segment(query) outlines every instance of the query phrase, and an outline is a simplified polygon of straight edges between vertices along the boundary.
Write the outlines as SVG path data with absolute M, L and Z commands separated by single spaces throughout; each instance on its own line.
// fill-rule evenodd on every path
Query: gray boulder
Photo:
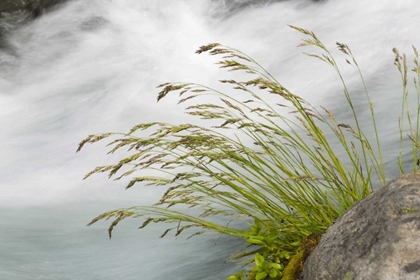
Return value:
M 308 258 L 305 263 L 300 279 L 305 280 L 386 280 L 404 279 L 409 280 L 420 279 L 420 174 L 405 174 L 392 181 L 386 186 L 376 191 L 364 199 L 358 202 L 352 207 L 327 230 L 317 247 Z

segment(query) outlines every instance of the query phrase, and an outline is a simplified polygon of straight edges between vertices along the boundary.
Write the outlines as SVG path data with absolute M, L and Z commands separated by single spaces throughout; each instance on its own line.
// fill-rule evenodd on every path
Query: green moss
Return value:
M 344 276 L 343 280 L 351 280 L 353 279 L 354 273 L 353 271 L 348 271 Z
M 303 269 L 304 263 L 313 250 L 315 249 L 322 237 L 322 233 L 316 233 L 311 234 L 302 241 L 299 249 L 296 255 L 291 258 L 283 273 L 283 277 L 282 280 L 296 280 L 299 276 Z
M 409 207 L 404 209 L 403 210 L 403 214 L 405 214 L 414 213 L 418 211 L 417 207 Z

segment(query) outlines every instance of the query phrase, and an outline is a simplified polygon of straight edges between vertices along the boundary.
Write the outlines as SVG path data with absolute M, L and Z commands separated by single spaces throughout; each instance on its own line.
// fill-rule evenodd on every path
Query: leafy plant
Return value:
M 319 111 L 301 97 L 289 91 L 259 64 L 250 57 L 238 50 L 215 43 L 200 47 L 198 54 L 205 53 L 222 57 L 218 64 L 224 69 L 246 73 L 253 78 L 242 82 L 235 79 L 220 80 L 223 84 L 232 86 L 234 90 L 228 93 L 199 84 L 189 83 L 166 83 L 159 86 L 158 101 L 170 94 L 179 93 L 179 103 L 197 102 L 185 108 L 187 114 L 218 124 L 210 127 L 193 124 L 172 124 L 160 122 L 143 123 L 136 126 L 126 133 L 107 133 L 89 136 L 79 144 L 78 151 L 87 143 L 94 143 L 111 137 L 109 154 L 125 148 L 129 154 L 115 164 L 96 167 L 85 178 L 97 173 L 105 173 L 116 180 L 129 176 L 131 180 L 126 187 L 128 189 L 139 183 L 149 186 L 160 186 L 167 189 L 161 199 L 152 206 L 138 206 L 106 212 L 93 219 L 89 225 L 104 219 L 113 219 L 109 229 L 110 238 L 115 225 L 127 218 L 146 218 L 140 228 L 144 228 L 151 223 L 167 223 L 171 226 L 160 237 L 166 236 L 172 230 L 176 236 L 187 230 L 197 229 L 190 237 L 200 234 L 207 230 L 229 235 L 243 240 L 247 245 L 246 249 L 233 255 L 231 259 L 238 260 L 245 266 L 245 270 L 229 277 L 228 279 L 280 279 L 292 256 L 298 253 L 301 241 L 313 233 L 321 233 L 349 207 L 373 191 L 374 178 L 384 185 L 386 181 L 380 142 L 376 125 L 374 108 L 357 62 L 348 46 L 337 42 L 338 49 L 347 57 L 346 61 L 356 69 L 364 86 L 375 134 L 374 146 L 364 133 L 352 102 L 351 95 L 337 64 L 330 52 L 312 32 L 295 26 L 290 26 L 307 37 L 300 46 L 312 46 L 321 50 L 322 54 L 306 54 L 329 64 L 342 82 L 346 100 L 353 117 L 352 124 L 338 122 L 332 113 L 322 106 Z M 403 83 L 403 110 L 400 122 L 401 152 L 402 146 L 404 117 L 408 118 L 413 156 L 413 170 L 417 170 L 419 106 L 414 129 L 407 101 L 407 71 L 406 58 L 395 51 L 397 64 Z M 274 105 L 264 100 L 267 95 L 276 96 L 279 101 Z M 335 149 L 326 132 L 331 133 L 339 144 Z M 415 48 L 417 81 L 419 80 L 418 54 Z M 200 96 L 212 98 L 210 102 L 200 103 Z M 230 221 L 227 226 L 221 217 L 227 217 Z M 344 151 L 344 155 L 337 156 L 337 149 Z M 153 177 L 149 172 L 161 174 Z M 420 89 L 415 81 L 418 95 Z M 403 171 L 400 151 L 400 166 Z

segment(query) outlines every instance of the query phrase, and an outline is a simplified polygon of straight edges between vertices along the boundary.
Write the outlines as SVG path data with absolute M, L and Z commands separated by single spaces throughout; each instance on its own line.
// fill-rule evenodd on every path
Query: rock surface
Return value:
M 306 261 L 300 279 L 305 280 L 388 280 L 409 280 L 420 279 L 420 174 L 409 174 L 401 176 L 357 203 L 332 225 L 323 236 L 319 244 Z

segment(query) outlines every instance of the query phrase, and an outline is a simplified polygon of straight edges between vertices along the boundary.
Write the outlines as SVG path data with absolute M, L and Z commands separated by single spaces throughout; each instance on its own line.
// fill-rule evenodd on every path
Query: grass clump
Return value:
M 106 212 L 93 219 L 89 225 L 104 219 L 113 219 L 109 228 L 109 237 L 117 224 L 127 218 L 144 218 L 141 229 L 153 223 L 166 223 L 170 225 L 161 238 L 172 232 L 177 236 L 186 230 L 190 232 L 189 237 L 198 235 L 207 230 L 229 235 L 243 240 L 247 245 L 245 249 L 232 255 L 232 259 L 244 265 L 244 270 L 227 278 L 231 280 L 252 279 L 293 279 L 292 275 L 299 275 L 299 269 L 292 268 L 295 261 L 301 267 L 308 254 L 304 240 L 318 239 L 323 232 L 352 205 L 372 192 L 375 179 L 382 185 L 386 184 L 380 141 L 376 125 L 374 108 L 357 62 L 348 46 L 337 42 L 337 47 L 346 57 L 346 61 L 356 69 L 363 83 L 375 133 L 375 139 L 371 142 L 363 131 L 348 89 L 337 64 L 330 52 L 312 32 L 295 26 L 290 26 L 306 36 L 301 45 L 319 48 L 321 54 L 306 54 L 329 64 L 341 80 L 344 88 L 344 94 L 353 116 L 352 123 L 341 123 L 325 108 L 316 109 L 304 99 L 288 90 L 253 59 L 240 51 L 220 44 L 211 44 L 201 47 L 197 52 L 221 57 L 218 64 L 229 71 L 246 72 L 251 78 L 245 81 L 232 79 L 219 81 L 233 87 L 233 93 L 226 93 L 203 85 L 191 83 L 166 83 L 159 86 L 158 101 L 170 94 L 179 93 L 179 103 L 196 102 L 186 108 L 187 114 L 218 124 L 214 126 L 201 126 L 193 124 L 174 124 L 159 122 L 143 123 L 136 126 L 126 133 L 108 133 L 89 136 L 79 144 L 78 151 L 87 143 L 95 143 L 104 139 L 112 139 L 109 144 L 111 154 L 125 147 L 129 154 L 114 164 L 98 167 L 86 175 L 85 179 L 95 173 L 107 173 L 109 177 L 118 180 L 125 177 L 131 178 L 126 188 L 131 188 L 138 183 L 166 188 L 166 193 L 152 206 L 138 206 Z M 411 119 L 407 99 L 407 71 L 406 56 L 401 56 L 395 49 L 395 63 L 400 71 L 404 87 L 400 134 L 402 144 L 404 118 L 408 118 L 413 155 L 413 170 L 417 171 L 419 108 L 415 122 Z M 265 101 L 267 95 L 277 96 L 279 103 L 272 104 Z M 329 132 L 340 146 L 334 148 L 331 140 L 326 137 Z M 200 102 L 201 95 L 213 98 L 211 102 Z M 416 56 L 416 73 L 418 82 L 419 70 L 417 62 L 418 53 L 414 48 Z M 401 143 L 400 166 L 402 173 L 402 147 Z M 337 148 L 345 153 L 338 157 Z M 280 113 L 286 109 L 288 114 Z M 419 89 L 416 81 L 417 94 Z

